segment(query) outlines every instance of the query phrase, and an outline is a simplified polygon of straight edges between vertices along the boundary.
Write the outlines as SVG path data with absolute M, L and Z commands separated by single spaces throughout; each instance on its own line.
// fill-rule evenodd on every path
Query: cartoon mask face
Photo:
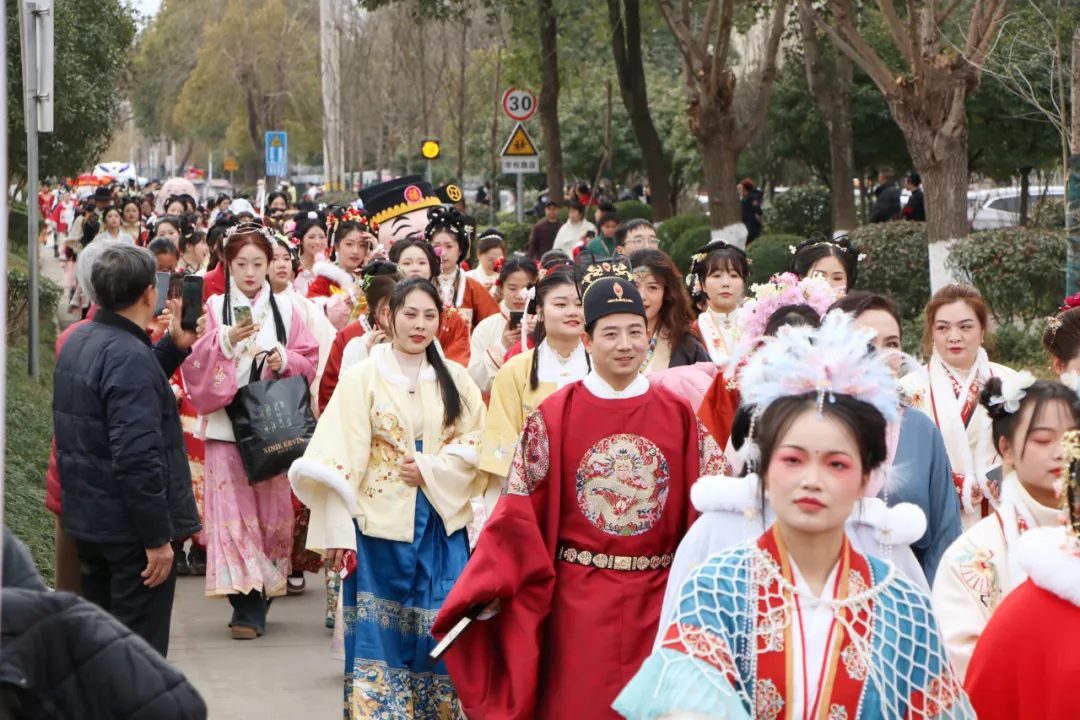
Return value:
M 387 220 L 379 225 L 378 238 L 379 243 L 388 250 L 394 243 L 413 235 L 423 235 L 428 223 L 427 214 L 428 209 L 424 207 Z

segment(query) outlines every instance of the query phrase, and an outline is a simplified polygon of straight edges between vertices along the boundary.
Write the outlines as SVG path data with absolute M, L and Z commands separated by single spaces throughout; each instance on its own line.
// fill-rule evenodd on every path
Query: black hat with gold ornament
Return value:
M 382 224 L 391 219 L 417 210 L 439 206 L 442 202 L 428 181 L 422 175 L 411 175 L 364 188 L 359 194 L 365 211 L 372 222 Z
M 593 258 L 585 263 L 577 265 L 578 285 L 579 293 L 582 299 L 586 328 L 591 326 L 598 320 L 611 314 L 632 313 L 646 319 L 646 314 L 642 299 L 634 283 L 631 265 L 627 257 L 619 255 L 611 258 Z

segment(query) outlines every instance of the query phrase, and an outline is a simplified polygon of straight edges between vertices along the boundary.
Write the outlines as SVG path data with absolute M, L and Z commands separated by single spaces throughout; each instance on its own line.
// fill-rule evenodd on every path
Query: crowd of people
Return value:
M 241 198 L 201 209 L 191 196 L 122 199 L 100 190 L 67 225 L 74 302 L 85 316 L 58 339 L 49 507 L 57 516 L 57 588 L 83 595 L 165 656 L 176 574 L 205 575 L 205 595 L 230 601 L 221 625 L 232 639 L 260 642 L 274 599 L 308 591 L 306 576 L 325 574 L 326 617 L 343 647 L 345 718 L 676 718 L 1032 718 L 1023 699 L 1038 686 L 1038 717 L 1069 718 L 1068 658 L 1035 670 L 1008 662 L 1011 652 L 1058 653 L 1054 632 L 1024 636 L 1031 610 L 1059 623 L 1076 617 L 1080 518 L 1080 306 L 1049 319 L 1043 342 L 1058 381 L 992 363 L 983 345 L 992 314 L 977 289 L 961 284 L 938 289 L 925 309 L 924 362 L 904 354 L 902 321 L 893 299 L 858 285 L 861 254 L 848 238 L 812 237 L 792 247 L 791 271 L 752 285 L 745 241 L 760 225 L 760 194 L 743 183 L 750 223 L 728 228 L 677 268 L 647 220 L 621 221 L 614 209 L 573 198 L 565 225 L 552 202 L 519 253 L 462 211 L 460 189 L 411 176 L 365 188 L 355 207 L 323 207 L 274 192 L 260 208 Z M 255 474 L 237 404 L 257 386 L 296 379 L 307 387 L 296 407 L 266 406 L 251 426 L 279 434 L 293 416 L 312 416 L 306 430 L 266 452 L 295 448 L 284 472 Z

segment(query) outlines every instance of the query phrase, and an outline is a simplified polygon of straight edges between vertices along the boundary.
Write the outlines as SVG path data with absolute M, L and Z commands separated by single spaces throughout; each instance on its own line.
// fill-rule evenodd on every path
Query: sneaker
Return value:
M 205 549 L 192 545 L 187 561 L 190 574 L 194 576 L 205 576 L 207 568 L 207 558 Z

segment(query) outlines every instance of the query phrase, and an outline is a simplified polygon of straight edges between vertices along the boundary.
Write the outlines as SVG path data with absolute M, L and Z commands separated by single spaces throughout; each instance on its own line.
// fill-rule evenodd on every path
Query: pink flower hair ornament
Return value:
M 763 336 L 770 317 L 780 308 L 789 305 L 805 304 L 813 308 L 823 318 L 830 306 L 843 295 L 843 290 L 831 287 L 824 278 L 813 276 L 801 279 L 793 273 L 783 273 L 772 277 L 767 283 L 756 284 L 751 287 L 749 297 L 741 307 L 741 342 L 752 345 Z

